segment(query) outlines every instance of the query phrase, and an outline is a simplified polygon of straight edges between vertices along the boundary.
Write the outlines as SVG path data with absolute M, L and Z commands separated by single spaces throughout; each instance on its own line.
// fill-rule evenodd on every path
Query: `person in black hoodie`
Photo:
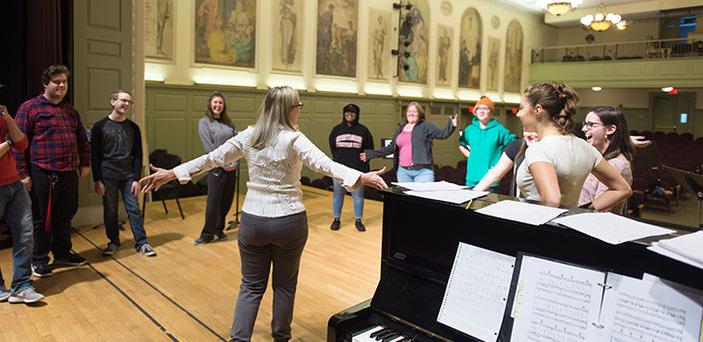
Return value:
M 369 172 L 369 167 L 368 162 L 360 160 L 360 154 L 367 149 L 374 149 L 373 137 L 367 127 L 359 123 L 360 108 L 354 104 L 348 104 L 343 109 L 343 113 L 342 122 L 333 128 L 329 137 L 329 141 L 330 147 L 334 161 L 362 172 Z M 337 180 L 333 180 L 333 210 L 334 220 L 329 228 L 337 231 L 340 227 L 340 217 L 346 191 Z M 355 226 L 358 231 L 365 231 L 365 227 L 362 222 L 363 208 L 364 188 L 362 187 L 351 193 L 354 202 L 355 222 Z

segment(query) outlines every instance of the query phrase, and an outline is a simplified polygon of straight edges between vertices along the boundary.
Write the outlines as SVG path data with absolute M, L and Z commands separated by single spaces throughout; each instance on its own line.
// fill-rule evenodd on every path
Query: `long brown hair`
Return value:
M 605 126 L 610 125 L 616 126 L 615 132 L 607 137 L 610 142 L 603 154 L 604 158 L 607 160 L 614 158 L 621 154 L 622 154 L 630 161 L 632 161 L 634 156 L 634 147 L 631 141 L 626 119 L 622 111 L 610 106 L 603 106 L 594 108 L 589 111 L 594 113 L 598 116 Z
M 548 116 L 549 120 L 557 126 L 564 135 L 570 132 L 574 124 L 574 117 L 576 114 L 576 107 L 579 101 L 579 96 L 571 87 L 561 82 L 534 83 L 528 86 L 523 93 L 532 108 L 535 108 L 538 104 L 544 109 Z
M 227 113 L 226 98 L 222 93 L 216 91 L 212 93 L 207 102 L 207 109 L 205 115 L 211 120 L 218 121 L 228 126 L 233 127 L 232 122 Z M 223 101 L 223 109 L 220 115 L 220 119 L 216 119 L 213 115 L 212 107 L 211 106 L 211 101 L 216 97 L 220 97 Z

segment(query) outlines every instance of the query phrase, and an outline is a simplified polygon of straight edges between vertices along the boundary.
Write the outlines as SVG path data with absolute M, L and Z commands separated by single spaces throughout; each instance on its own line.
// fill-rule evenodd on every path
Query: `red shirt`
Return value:
M 13 150 L 16 150 L 19 154 L 26 149 L 28 145 L 28 141 L 26 136 L 21 141 L 13 143 L 13 148 L 0 157 L 0 186 L 4 186 L 19 181 L 19 177 L 16 166 L 15 158 Z M 4 137 L 8 136 L 9 132 L 4 119 L 0 117 L 0 138 L 0 142 L 4 142 Z
M 28 169 L 30 164 L 45 170 L 58 171 L 69 171 L 76 170 L 79 165 L 86 167 L 90 166 L 89 147 L 86 131 L 76 110 L 65 100 L 57 104 L 51 104 L 42 94 L 32 99 L 25 101 L 17 111 L 16 122 L 20 129 L 28 136 L 30 147 L 24 154 L 17 154 L 17 169 L 20 176 L 24 177 L 28 175 Z

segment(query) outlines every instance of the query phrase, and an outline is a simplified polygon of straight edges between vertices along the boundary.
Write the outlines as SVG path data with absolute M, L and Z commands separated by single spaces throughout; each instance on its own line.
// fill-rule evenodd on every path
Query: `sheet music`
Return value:
M 392 184 L 411 190 L 418 191 L 433 191 L 452 190 L 456 190 L 467 189 L 467 186 L 458 185 L 456 184 L 444 181 L 437 182 L 423 182 L 419 183 L 411 182 L 393 182 Z
M 496 341 L 504 314 L 515 262 L 514 257 L 491 251 L 460 242 L 442 304 L 438 313 L 437 321 L 467 334 L 485 341 Z
M 535 225 L 541 225 L 569 210 L 544 206 L 523 202 L 508 200 L 504 200 L 477 210 L 475 212 L 494 217 Z
M 664 228 L 632 220 L 622 216 L 611 213 L 583 213 L 558 218 L 553 221 L 608 243 L 613 244 L 618 244 L 647 237 L 674 233 L 674 230 Z
M 696 231 L 698 232 L 683 235 L 670 239 L 658 241 L 659 246 L 669 250 L 690 259 L 692 259 L 699 263 L 703 263 L 703 231 Z
M 674 252 L 666 248 L 661 247 L 658 242 L 655 242 L 650 246 L 646 248 L 651 251 L 670 258 L 690 265 L 698 268 L 703 269 L 703 263 L 697 261 L 689 258 L 685 256 Z
M 523 256 L 519 276 L 512 313 L 514 320 L 511 341 L 595 341 L 599 330 L 591 323 L 597 321 L 603 292 L 599 283 L 604 283 L 605 273 L 529 256 Z
M 435 200 L 457 204 L 460 204 L 476 198 L 483 197 L 489 193 L 485 191 L 474 191 L 465 189 L 463 190 L 454 190 L 432 191 L 406 191 L 405 193 L 409 195 Z
M 690 289 L 677 286 L 671 283 L 649 275 L 646 281 L 617 274 L 609 273 L 607 283 L 611 288 L 605 291 L 604 300 L 600 322 L 604 326 L 601 337 L 597 340 L 606 341 L 632 341 L 671 342 L 675 341 L 688 342 L 699 342 L 703 310 L 701 306 L 701 294 Z

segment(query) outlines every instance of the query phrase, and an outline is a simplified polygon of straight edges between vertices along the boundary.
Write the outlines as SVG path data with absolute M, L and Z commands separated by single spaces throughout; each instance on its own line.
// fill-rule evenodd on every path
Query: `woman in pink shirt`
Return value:
M 432 145 L 433 139 L 447 139 L 453 132 L 457 125 L 456 114 L 450 117 L 445 127 L 440 129 L 431 123 L 425 121 L 425 116 L 423 106 L 416 102 L 410 102 L 407 106 L 405 117 L 405 123 L 396 130 L 390 144 L 379 150 L 365 150 L 360 157 L 364 161 L 394 153 L 394 166 L 397 171 L 397 182 L 434 182 L 432 151 Z
M 590 110 L 583 124 L 582 130 L 585 134 L 588 142 L 600 152 L 603 156 L 623 177 L 631 185 L 633 179 L 631 165 L 634 153 L 634 147 L 631 140 L 625 117 L 622 112 L 610 106 L 602 106 Z M 579 206 L 587 205 L 607 190 L 607 186 L 597 180 L 593 175 L 589 174 L 583 186 L 579 199 Z M 623 213 L 625 201 L 610 208 L 612 212 Z

